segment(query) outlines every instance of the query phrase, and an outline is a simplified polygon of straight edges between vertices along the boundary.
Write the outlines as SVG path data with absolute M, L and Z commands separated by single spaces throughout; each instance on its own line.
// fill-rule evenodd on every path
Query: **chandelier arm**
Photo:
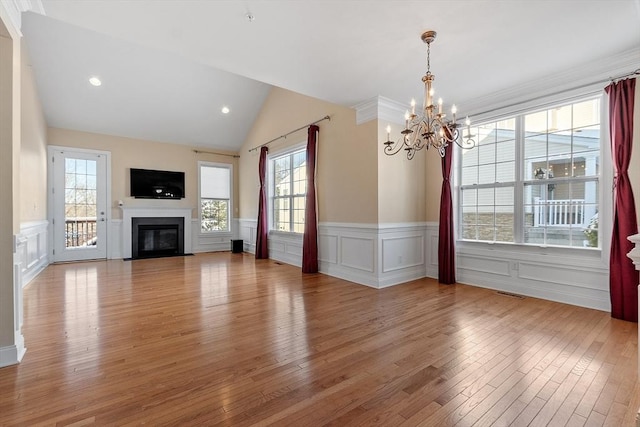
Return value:
M 467 136 L 463 136 L 462 139 L 462 143 L 458 142 L 457 138 L 455 142 L 460 148 L 465 149 L 472 149 L 476 147 L 476 142 L 473 138 L 472 140 L 473 135 L 469 135 Z
M 406 143 L 404 136 L 401 136 L 398 140 L 394 141 L 389 140 L 384 143 L 385 147 L 384 148 L 384 153 L 388 155 L 394 155 L 398 153 L 403 149 L 406 149 L 410 147 L 410 145 Z

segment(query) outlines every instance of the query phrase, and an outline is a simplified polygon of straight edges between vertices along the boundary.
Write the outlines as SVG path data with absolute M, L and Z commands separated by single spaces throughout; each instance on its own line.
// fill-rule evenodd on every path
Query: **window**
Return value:
M 460 235 L 463 240 L 502 242 L 569 247 L 599 247 L 598 228 L 600 157 L 600 96 L 539 111 L 529 112 L 499 121 L 482 124 L 470 130 L 476 136 L 477 148 L 463 151 L 461 156 L 459 212 L 460 216 Z
M 232 165 L 199 162 L 200 194 L 200 214 L 201 232 L 230 231 L 231 194 L 232 188 Z
M 302 149 L 272 158 L 271 165 L 272 229 L 279 231 L 300 233 L 304 233 L 304 224 L 306 193 L 306 151 Z

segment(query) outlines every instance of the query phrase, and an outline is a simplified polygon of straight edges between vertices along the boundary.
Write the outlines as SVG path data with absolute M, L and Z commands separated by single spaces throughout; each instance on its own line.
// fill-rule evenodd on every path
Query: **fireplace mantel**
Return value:
M 132 255 L 131 237 L 132 227 L 132 218 L 139 217 L 184 217 L 184 253 L 188 254 L 192 253 L 191 219 L 193 208 L 179 208 L 157 207 L 130 207 L 122 206 L 123 217 L 122 228 L 122 253 L 124 259 L 129 259 Z

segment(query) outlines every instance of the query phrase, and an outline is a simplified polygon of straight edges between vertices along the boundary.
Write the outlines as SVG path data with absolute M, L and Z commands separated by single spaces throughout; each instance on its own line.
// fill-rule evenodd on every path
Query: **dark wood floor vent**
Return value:
M 504 296 L 520 299 L 525 299 L 526 297 L 522 295 L 511 293 L 503 291 L 496 291 L 497 294 Z

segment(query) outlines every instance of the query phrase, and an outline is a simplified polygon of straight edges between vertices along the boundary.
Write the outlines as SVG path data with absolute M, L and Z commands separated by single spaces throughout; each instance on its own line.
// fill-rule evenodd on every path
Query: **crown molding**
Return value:
M 478 116 L 486 118 L 499 116 L 501 112 L 512 112 L 517 109 L 531 107 L 537 103 L 552 102 L 552 98 L 561 99 L 602 90 L 611 79 L 637 70 L 640 66 L 640 48 L 635 48 L 612 55 L 560 72 L 551 74 L 517 86 L 494 92 L 488 95 L 473 99 L 464 103 L 465 114 L 473 115 L 477 122 Z
M 474 122 L 481 120 L 488 120 L 506 114 L 511 114 L 520 110 L 542 105 L 546 103 L 597 92 L 603 89 L 611 79 L 634 71 L 640 68 L 640 48 L 635 48 L 612 55 L 560 72 L 548 75 L 527 83 L 497 91 L 490 94 L 464 102 L 465 115 L 473 116 Z M 358 125 L 373 120 L 379 120 L 404 125 L 404 113 L 409 109 L 408 105 L 396 101 L 382 96 L 377 96 L 352 106 L 356 111 L 356 121 Z
M 45 15 L 44 7 L 41 0 L 0 0 L 0 7 L 6 12 L 6 16 L 17 33 L 22 37 L 21 28 L 21 15 L 23 12 L 32 11 L 40 14 Z
M 381 120 L 398 124 L 404 124 L 404 114 L 409 109 L 408 105 L 396 101 L 382 96 L 376 96 L 353 106 L 352 108 L 356 110 L 356 122 L 358 125 L 373 120 Z

